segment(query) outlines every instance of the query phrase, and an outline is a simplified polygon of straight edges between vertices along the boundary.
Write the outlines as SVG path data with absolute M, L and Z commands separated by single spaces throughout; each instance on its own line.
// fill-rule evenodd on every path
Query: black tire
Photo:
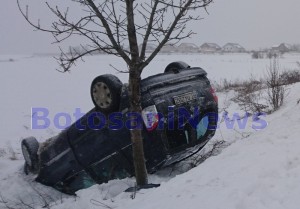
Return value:
M 21 145 L 22 151 L 27 167 L 25 165 L 24 170 L 24 171 L 26 170 L 31 172 L 34 173 L 38 172 L 39 164 L 38 154 L 39 144 L 35 137 L 30 137 L 23 139 Z
M 28 165 L 25 161 L 24 165 L 23 170 L 26 175 L 29 175 L 29 171 L 30 173 Z
M 176 62 L 173 62 L 168 65 L 167 66 L 164 71 L 164 73 L 170 73 L 168 72 L 178 73 L 180 69 L 183 69 L 190 68 L 190 67 L 187 63 L 180 61 Z
M 91 84 L 90 92 L 92 100 L 97 110 L 98 110 L 104 113 L 110 113 L 119 109 L 120 99 L 121 90 L 122 86 L 122 82 L 115 76 L 110 74 L 107 74 L 96 77 Z

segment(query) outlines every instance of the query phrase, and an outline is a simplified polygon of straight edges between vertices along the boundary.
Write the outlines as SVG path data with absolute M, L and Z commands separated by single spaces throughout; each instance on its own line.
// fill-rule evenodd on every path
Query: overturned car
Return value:
M 128 177 L 134 175 L 132 151 L 132 145 L 130 137 L 130 128 L 142 128 L 146 165 L 148 173 L 153 173 L 161 168 L 178 162 L 198 152 L 214 135 L 217 123 L 218 103 L 217 97 L 203 69 L 198 67 L 191 67 L 182 62 L 173 62 L 168 65 L 163 73 L 143 79 L 141 83 L 141 99 L 143 111 L 141 117 L 137 116 L 136 127 L 130 127 L 131 123 L 127 123 L 130 117 L 129 106 L 128 85 L 122 83 L 115 75 L 102 75 L 95 78 L 91 85 L 91 96 L 95 107 L 73 124 L 58 135 L 49 139 L 40 145 L 34 136 L 23 139 L 21 145 L 25 163 L 24 169 L 26 174 L 30 172 L 37 175 L 36 180 L 45 185 L 51 186 L 65 193 L 74 194 L 77 190 L 88 187 L 96 183 L 103 183 L 111 179 Z

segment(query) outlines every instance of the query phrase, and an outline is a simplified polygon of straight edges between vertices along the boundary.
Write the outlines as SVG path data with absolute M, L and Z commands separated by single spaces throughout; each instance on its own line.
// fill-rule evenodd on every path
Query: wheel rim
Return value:
M 26 146 L 23 145 L 22 148 L 22 152 L 25 160 L 27 164 L 31 167 L 32 166 L 32 162 L 30 156 L 30 155 L 26 147 Z
M 93 97 L 94 100 L 97 105 L 102 108 L 108 108 L 111 104 L 112 103 L 111 92 L 107 85 L 105 83 L 101 82 L 97 82 L 93 87 L 92 91 Z

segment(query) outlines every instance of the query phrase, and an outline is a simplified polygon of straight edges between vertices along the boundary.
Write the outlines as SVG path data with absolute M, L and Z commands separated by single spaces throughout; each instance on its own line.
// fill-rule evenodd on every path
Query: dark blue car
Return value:
M 207 77 L 207 73 L 202 68 L 189 66 L 182 62 L 174 62 L 167 66 L 164 73 L 152 76 L 142 80 L 141 86 L 143 111 L 141 117 L 137 117 L 137 127 L 129 127 L 129 108 L 128 85 L 122 84 L 118 78 L 112 75 L 101 75 L 94 79 L 91 86 L 91 96 L 95 106 L 92 110 L 58 135 L 49 139 L 40 145 L 34 137 L 25 138 L 22 142 L 22 150 L 25 160 L 24 169 L 26 173 L 30 172 L 37 175 L 36 181 L 55 188 L 63 192 L 71 194 L 80 189 L 88 187 L 96 183 L 100 184 L 111 179 L 128 177 L 134 175 L 132 152 L 132 145 L 130 137 L 130 128 L 142 128 L 146 166 L 149 173 L 153 173 L 160 168 L 173 164 L 199 151 L 214 135 L 217 122 L 218 104 L 217 97 Z

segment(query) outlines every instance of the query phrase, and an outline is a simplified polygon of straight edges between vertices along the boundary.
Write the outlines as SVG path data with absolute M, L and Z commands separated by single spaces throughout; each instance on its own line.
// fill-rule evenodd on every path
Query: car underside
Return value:
M 22 142 L 22 149 L 25 160 L 25 173 L 31 172 L 37 175 L 36 180 L 41 183 L 55 188 L 65 193 L 72 194 L 80 189 L 88 187 L 96 183 L 100 184 L 111 179 L 134 176 L 132 145 L 130 137 L 130 129 L 127 125 L 130 119 L 128 85 L 121 83 L 114 75 L 100 75 L 91 84 L 91 96 L 95 107 L 73 124 L 58 135 L 42 143 L 38 143 L 34 137 L 25 138 Z M 163 73 L 143 79 L 141 83 L 141 103 L 143 111 L 136 121 L 141 123 L 133 128 L 141 128 L 142 132 L 147 171 L 153 173 L 161 168 L 181 161 L 201 150 L 214 135 L 218 119 L 218 101 L 204 70 L 198 67 L 192 68 L 182 62 L 175 62 L 168 65 Z

